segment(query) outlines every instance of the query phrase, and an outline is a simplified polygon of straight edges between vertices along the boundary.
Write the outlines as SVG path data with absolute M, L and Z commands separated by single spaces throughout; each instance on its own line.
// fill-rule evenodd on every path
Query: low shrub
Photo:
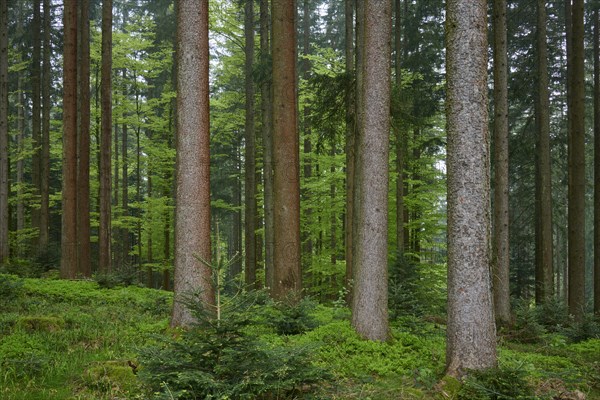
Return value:
M 535 394 L 532 386 L 526 379 L 526 375 L 524 371 L 520 369 L 504 367 L 500 367 L 479 371 L 471 371 L 465 380 L 456 397 L 460 400 L 531 400 L 538 399 Z

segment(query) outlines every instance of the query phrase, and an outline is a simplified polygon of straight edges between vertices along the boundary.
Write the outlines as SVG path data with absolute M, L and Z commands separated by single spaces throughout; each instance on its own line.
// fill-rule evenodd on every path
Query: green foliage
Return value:
M 299 301 L 294 301 L 290 299 L 275 303 L 271 314 L 266 316 L 267 322 L 274 327 L 277 333 L 281 335 L 295 335 L 304 333 L 309 330 L 313 329 L 316 325 L 316 321 L 312 317 L 311 312 L 316 308 L 316 303 L 307 296 Z
M 537 398 L 534 394 L 533 388 L 526 378 L 524 370 L 504 367 L 500 367 L 479 371 L 471 371 L 466 379 L 459 392 L 457 398 L 460 400 L 532 400 Z
M 227 313 L 221 314 L 221 320 L 214 319 L 200 304 L 189 304 L 198 319 L 198 324 L 191 329 L 181 331 L 180 336 L 173 338 L 165 337 L 157 338 L 159 344 L 141 351 L 142 368 L 140 376 L 149 386 L 157 399 L 251 399 L 292 398 L 308 385 L 321 381 L 323 377 L 323 370 L 312 365 L 308 356 L 310 347 L 278 346 L 271 346 L 248 334 L 246 329 L 253 323 L 250 310 L 244 305 L 240 311 L 229 307 Z M 252 294 L 240 294 L 237 299 L 238 305 L 252 304 Z
M 425 303 L 428 297 L 423 295 L 426 289 L 421 285 L 419 272 L 417 263 L 400 253 L 397 253 L 394 261 L 390 266 L 389 270 L 388 291 L 388 298 L 391 319 L 395 319 L 402 315 L 421 315 L 427 306 Z
M 590 339 L 600 339 L 600 323 L 597 318 L 597 317 L 592 314 L 585 314 L 581 321 L 575 321 L 563 331 L 570 341 L 574 343 L 578 343 Z
M 24 293 L 23 285 L 25 281 L 13 275 L 5 274 L 0 273 L 0 305 L 2 308 L 7 306 L 17 301 Z
M 82 384 L 92 393 L 97 393 L 110 396 L 110 398 L 115 398 L 128 395 L 133 392 L 141 391 L 141 385 L 135 374 L 136 366 L 133 362 L 111 361 L 96 363 L 88 368 L 84 373 L 82 377 Z

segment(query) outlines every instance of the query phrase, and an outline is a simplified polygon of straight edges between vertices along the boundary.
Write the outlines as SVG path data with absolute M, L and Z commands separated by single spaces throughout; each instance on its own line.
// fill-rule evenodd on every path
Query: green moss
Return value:
M 140 391 L 141 386 L 134 372 L 135 367 L 131 366 L 135 364 L 130 361 L 103 361 L 105 362 L 96 363 L 88 368 L 84 373 L 82 377 L 83 383 L 86 389 L 90 391 L 99 393 L 103 395 L 109 394 L 113 396 L 132 394 Z
M 28 332 L 49 332 L 51 333 L 59 331 L 64 327 L 65 321 L 61 318 L 53 316 L 25 316 L 18 319 L 15 326 Z

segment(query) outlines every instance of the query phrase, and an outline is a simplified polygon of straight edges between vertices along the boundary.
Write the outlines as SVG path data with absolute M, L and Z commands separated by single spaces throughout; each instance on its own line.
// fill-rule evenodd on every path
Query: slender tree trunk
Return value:
M 43 23 L 44 27 L 43 46 L 42 96 L 42 118 L 40 176 L 40 232 L 38 253 L 41 254 L 47 252 L 49 241 L 49 195 L 50 165 L 50 117 L 51 101 L 50 96 L 51 84 L 51 27 L 50 0 L 43 0 Z
M 122 216 L 127 218 L 129 214 L 128 205 L 129 201 L 128 192 L 128 157 L 127 153 L 128 143 L 128 127 L 127 122 L 123 122 L 122 126 L 121 153 L 122 155 L 121 178 Z M 130 247 L 130 233 L 125 224 L 121 231 L 121 245 L 122 249 L 121 259 L 124 265 L 128 265 L 130 261 L 129 253 Z M 126 71 L 124 68 L 122 72 L 123 76 L 123 81 L 126 82 Z M 127 117 L 124 111 L 123 119 L 125 121 Z M 124 88 L 124 97 L 127 95 Z
M 405 231 L 404 208 L 404 155 L 405 150 L 404 141 L 400 124 L 398 120 L 394 127 L 396 146 L 396 245 L 398 252 L 404 253 L 405 236 L 404 235 Z M 394 54 L 395 82 L 396 90 L 400 91 L 402 83 L 401 61 L 402 45 L 402 33 L 401 0 L 395 0 L 394 4 L 395 16 L 394 25 L 395 47 Z
M 8 207 L 9 179 L 8 169 L 9 165 L 8 158 L 8 0 L 0 0 L 0 264 L 5 263 L 9 257 L 9 212 Z
M 264 170 L 263 174 L 264 184 L 265 254 L 265 287 L 272 288 L 274 284 L 273 275 L 273 253 L 274 237 L 273 220 L 274 216 L 273 199 L 273 147 L 272 124 L 272 100 L 271 81 L 270 77 L 266 77 L 261 84 L 261 112 L 262 120 L 263 156 Z M 261 64 L 267 68 L 270 58 L 269 0 L 260 0 L 260 44 Z
M 242 271 L 242 263 L 241 259 L 242 249 L 242 214 L 241 210 L 242 200 L 242 189 L 241 180 L 236 178 L 233 184 L 233 202 L 235 210 L 232 214 L 233 253 L 232 256 L 236 256 L 231 267 L 231 274 L 232 278 L 239 277 Z M 239 146 L 235 144 L 232 156 L 236 166 L 236 177 L 241 175 L 242 166 L 241 165 Z
M 585 128 L 584 124 L 585 110 L 584 65 L 584 5 L 583 0 L 573 0 L 572 9 L 572 29 L 571 42 L 567 43 L 567 49 L 571 49 L 572 69 L 569 73 L 571 77 L 571 86 L 569 107 L 570 123 L 568 154 L 569 168 L 568 209 L 568 225 L 569 229 L 568 242 L 568 301 L 569 311 L 578 321 L 583 318 L 585 303 Z
M 24 163 L 22 155 L 24 150 L 25 129 L 24 128 L 26 102 L 23 89 L 23 78 L 20 72 L 17 81 L 17 96 L 18 100 L 17 123 L 17 130 L 18 134 L 17 139 L 17 147 L 19 156 L 17 160 L 16 181 L 18 185 L 17 193 L 16 220 L 16 228 L 18 232 L 25 228 L 25 205 L 23 199 L 24 167 Z M 21 256 L 22 250 L 20 244 L 16 250 L 16 255 Z
M 77 184 L 77 215 L 78 221 L 77 225 L 78 247 L 78 257 L 79 271 L 82 276 L 88 277 L 92 275 L 91 265 L 90 232 L 90 187 L 89 183 L 90 171 L 90 61 L 89 34 L 89 0 L 81 0 L 79 4 L 80 10 L 80 45 L 81 55 L 80 59 L 79 94 L 79 101 L 80 111 L 78 153 L 79 157 Z
M 508 182 L 509 164 L 508 139 L 509 135 L 508 118 L 508 65 L 506 5 L 506 0 L 495 0 L 494 5 L 493 17 L 494 33 L 494 185 L 494 194 L 492 260 L 495 315 L 497 324 L 503 326 L 509 325 L 511 321 L 509 277 L 509 260 L 510 256 L 509 247 L 509 187 Z
M 390 61 L 391 21 L 392 15 L 391 0 L 365 1 L 363 34 L 357 44 L 362 51 L 359 66 L 362 78 L 359 82 L 359 97 L 363 115 L 358 119 L 357 154 L 357 161 L 355 173 L 355 221 L 353 266 L 354 270 L 354 286 L 352 316 L 352 325 L 361 336 L 370 340 L 385 341 L 388 337 L 387 243 L 388 235 L 388 167 L 390 119 L 389 111 L 390 99 Z
M 310 114 L 311 113 L 310 104 L 307 102 L 304 106 L 302 120 L 302 129 L 304 138 L 303 142 L 304 164 L 303 173 L 305 181 L 309 181 L 312 176 L 312 162 L 311 158 L 312 152 L 312 148 Z M 310 66 L 310 62 L 307 57 L 310 53 L 310 26 L 311 22 L 310 7 L 310 0 L 303 0 L 303 7 L 302 48 L 304 57 L 300 64 L 302 77 L 306 80 L 309 80 Z M 313 211 L 311 207 L 307 207 L 303 210 L 307 227 L 302 233 L 303 250 L 302 265 L 303 270 L 310 271 L 312 264 L 313 243 L 310 228 L 313 217 Z M 308 204 L 310 200 L 310 192 L 304 187 L 301 192 L 302 199 Z M 309 283 L 312 279 L 308 277 Z
M 552 217 L 551 168 L 549 106 L 549 82 L 547 62 L 546 1 L 538 0 L 537 5 L 537 95 L 536 105 L 537 153 L 536 202 L 536 232 L 538 236 L 536 240 L 536 304 L 542 304 L 553 297 L 553 252 Z
M 41 183 L 41 164 L 40 159 L 42 142 L 41 137 L 41 36 L 40 38 L 41 27 L 40 0 L 33 0 L 32 36 L 33 48 L 31 61 L 32 113 L 31 119 L 32 143 L 33 147 L 32 158 L 32 168 L 31 173 L 33 189 L 36 196 L 40 195 Z M 40 229 L 40 210 L 36 207 L 31 207 L 31 219 L 32 227 Z M 35 242 L 35 251 L 39 251 L 39 235 Z
M 345 287 L 347 291 L 346 299 L 347 305 L 352 303 L 351 289 L 353 281 L 353 263 L 352 256 L 353 232 L 352 228 L 353 224 L 353 211 L 354 207 L 353 198 L 354 194 L 355 144 L 356 129 L 355 122 L 355 93 L 354 86 L 349 84 L 346 91 L 346 136 L 345 146 L 346 162 L 345 193 L 346 197 L 344 227 L 345 259 L 346 264 Z M 354 29 L 354 16 L 355 0 L 345 0 L 345 34 L 346 38 L 345 51 L 345 67 L 349 83 L 354 78 L 355 72 Z
M 257 240 L 256 236 L 257 218 L 257 205 L 256 196 L 257 192 L 256 179 L 256 164 L 255 157 L 256 153 L 254 119 L 254 95 L 255 91 L 253 77 L 254 53 L 254 2 L 251 0 L 245 2 L 245 22 L 244 26 L 245 38 L 245 282 L 248 287 L 257 288 L 258 284 L 256 276 L 257 263 L 256 256 Z
M 195 321 L 195 317 L 183 302 L 188 295 L 196 296 L 208 312 L 212 312 L 215 301 L 211 268 L 199 259 L 211 262 L 210 207 L 210 169 L 209 92 L 208 0 L 182 0 L 178 3 L 177 16 L 178 27 L 177 36 L 177 155 L 176 172 L 177 176 L 176 197 L 175 248 L 175 269 L 174 282 L 175 298 L 171 326 L 189 326 Z
M 61 247 L 62 251 L 61 266 L 61 277 L 71 279 L 75 278 L 78 270 L 77 259 L 78 252 L 77 227 L 77 203 L 76 198 L 77 190 L 77 97 L 77 2 L 65 2 L 64 19 L 64 50 L 63 61 L 64 65 L 63 78 L 63 170 L 62 177 L 63 181 L 62 194 L 62 230 Z
M 447 160 L 448 210 L 448 312 L 446 366 L 446 373 L 453 376 L 461 376 L 469 369 L 483 369 L 493 367 L 497 364 L 494 313 L 491 286 L 489 245 L 490 241 L 490 183 L 487 87 L 487 2 L 483 0 L 449 0 L 446 7 L 447 57 L 447 131 L 448 137 Z
M 100 164 L 100 196 L 99 200 L 100 206 L 99 241 L 99 271 L 108 272 L 112 270 L 111 233 L 111 183 L 112 117 L 112 0 L 103 0 L 102 9 L 102 38 L 101 97 L 101 113 Z
M 594 312 L 596 315 L 600 314 L 600 5 L 596 5 L 593 16 L 594 32 L 593 46 L 594 48 Z
M 273 18 L 273 150 L 274 176 L 274 283 L 271 294 L 278 300 L 290 295 L 299 296 L 301 289 L 300 245 L 299 168 L 299 141 L 297 129 L 296 94 L 296 59 L 295 0 L 273 0 L 272 6 Z

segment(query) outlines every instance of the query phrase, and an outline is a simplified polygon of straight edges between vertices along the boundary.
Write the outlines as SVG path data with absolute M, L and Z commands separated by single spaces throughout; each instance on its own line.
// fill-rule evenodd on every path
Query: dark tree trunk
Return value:
M 89 183 L 90 171 L 90 81 L 89 77 L 90 71 L 89 24 L 89 0 L 81 0 L 79 4 L 81 18 L 79 22 L 80 26 L 80 66 L 78 83 L 79 87 L 79 101 L 80 111 L 78 153 L 79 157 L 77 184 L 77 215 L 78 221 L 77 225 L 79 274 L 89 278 L 92 274 L 91 265 L 90 232 L 90 187 Z
M 8 198 L 9 190 L 8 169 L 9 165 L 8 158 L 8 0 L 1 0 L 0 3 L 0 264 L 5 263 L 9 257 L 9 219 Z
M 542 304 L 553 297 L 553 252 L 552 219 L 551 165 L 550 141 L 549 102 L 549 82 L 547 60 L 546 1 L 538 0 L 537 5 L 537 86 L 536 113 L 537 144 L 536 193 L 536 279 L 536 304 Z
M 253 77 L 254 55 L 254 1 L 246 1 L 245 6 L 245 22 L 244 26 L 245 38 L 245 280 L 247 287 L 258 288 L 258 284 L 256 275 L 257 265 L 256 255 L 257 241 L 256 235 L 257 219 L 257 205 L 256 196 L 257 192 L 256 179 L 256 164 L 255 157 L 256 153 L 254 119 L 254 95 L 255 91 Z
M 494 193 L 492 258 L 495 316 L 497 324 L 503 326 L 509 325 L 511 321 L 509 275 L 509 193 L 509 184 L 508 180 L 509 164 L 508 140 L 509 136 L 508 117 L 508 66 L 506 0 L 495 0 L 494 5 L 493 19 L 494 33 L 494 170 Z
M 571 41 L 567 43 L 567 48 L 570 52 L 571 64 L 569 70 L 571 89 L 568 94 L 571 98 L 568 109 L 569 119 L 568 161 L 569 166 L 568 209 L 568 302 L 569 312 L 579 321 L 583 319 L 585 303 L 585 128 L 584 124 L 585 112 L 584 63 L 584 7 L 583 0 L 573 0 L 572 9 Z
M 600 314 L 600 14 L 599 5 L 596 5 L 593 16 L 594 28 L 594 40 L 593 44 L 594 48 L 594 314 Z
M 40 195 L 41 190 L 41 149 L 42 145 L 41 134 L 41 36 L 40 38 L 41 27 L 40 0 L 33 0 L 32 36 L 33 48 L 31 62 L 32 113 L 31 118 L 32 144 L 33 146 L 31 175 L 33 188 L 35 195 Z M 31 219 L 32 227 L 40 229 L 40 210 L 36 207 L 31 207 Z M 39 251 L 39 235 L 35 243 L 35 251 Z
M 77 4 L 73 2 L 65 2 L 64 18 L 63 89 L 63 168 L 62 179 L 63 183 L 62 192 L 62 228 L 61 247 L 62 251 L 61 266 L 61 277 L 71 279 L 76 278 L 78 270 L 77 259 L 78 254 L 77 221 L 77 203 L 76 199 L 77 191 L 77 91 Z
M 112 270 L 111 231 L 111 184 L 112 116 L 112 0 L 103 0 L 102 15 L 102 44 L 101 93 L 101 109 L 102 113 L 101 120 L 100 155 L 100 194 L 99 198 L 100 208 L 99 239 L 99 271 L 108 272 Z

